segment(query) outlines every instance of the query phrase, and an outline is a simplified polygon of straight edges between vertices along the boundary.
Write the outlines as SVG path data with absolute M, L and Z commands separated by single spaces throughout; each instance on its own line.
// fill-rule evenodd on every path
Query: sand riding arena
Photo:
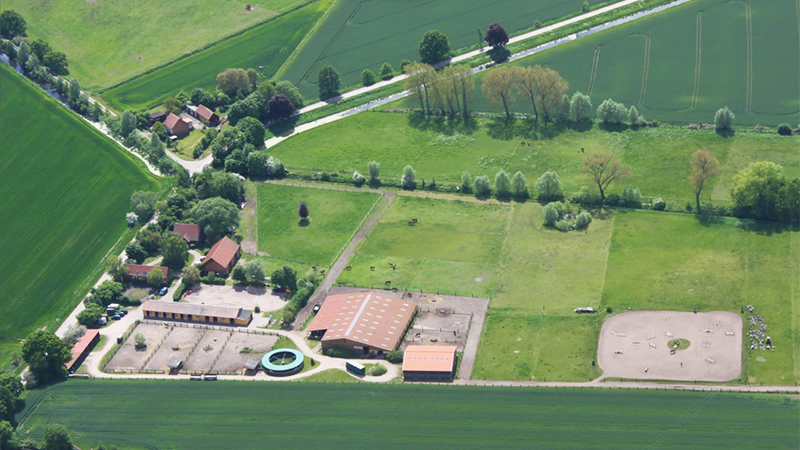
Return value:
M 731 312 L 718 311 L 701 313 L 666 311 L 635 311 L 615 315 L 606 320 L 601 330 L 598 351 L 598 362 L 606 377 L 637 379 L 703 381 L 719 382 L 732 380 L 738 377 L 741 371 L 742 339 L 743 322 L 740 316 Z

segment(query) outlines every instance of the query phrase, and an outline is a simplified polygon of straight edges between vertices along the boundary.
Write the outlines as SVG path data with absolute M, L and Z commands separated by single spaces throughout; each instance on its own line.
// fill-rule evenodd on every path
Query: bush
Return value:
M 715 113 L 714 124 L 715 122 L 715 129 L 718 131 L 729 131 L 732 129 L 734 118 L 735 120 L 735 115 L 727 106 L 720 109 Z
M 178 288 L 173 294 L 173 300 L 175 301 L 179 301 L 188 289 L 190 287 L 183 281 L 181 281 L 181 283 Z
M 336 347 L 332 347 L 325 350 L 324 352 L 325 356 L 336 358 L 352 358 L 353 354 L 350 350 Z
M 777 130 L 778 134 L 784 136 L 788 136 L 792 135 L 792 130 L 790 125 L 785 123 L 783 123 L 778 126 Z
M 566 220 L 560 220 L 555 224 L 555 228 L 559 230 L 560 231 L 565 232 L 569 231 L 573 229 L 573 225 L 570 221 Z
M 388 79 L 392 78 L 394 75 L 394 70 L 391 64 L 387 62 L 384 62 L 380 70 L 379 74 L 381 78 L 385 80 Z
M 359 172 L 355 171 L 352 176 L 353 182 L 355 186 L 359 187 L 365 184 L 366 182 L 366 178 L 361 174 Z
M 554 226 L 561 216 L 561 212 L 560 203 L 554 202 L 547 204 L 544 208 L 544 226 Z
M 592 217 L 590 213 L 583 211 L 577 216 L 575 225 L 577 229 L 586 229 L 591 221 L 592 221 Z
M 621 196 L 621 201 L 623 206 L 631 208 L 641 208 L 641 194 L 639 188 L 631 186 L 624 186 Z
M 98 305 L 93 304 L 88 306 L 82 311 L 77 315 L 77 319 L 78 323 L 85 327 L 92 327 L 96 325 L 100 317 L 105 311 Z
M 372 376 L 379 376 L 383 375 L 387 373 L 387 368 L 382 365 L 376 365 L 371 369 L 370 374 Z
M 135 342 L 135 347 L 138 351 L 139 350 L 146 348 L 146 339 L 144 335 L 140 333 L 137 333 L 134 338 Z
M 491 196 L 491 189 L 489 179 L 487 175 L 483 175 L 475 178 L 474 182 L 475 188 L 475 192 L 477 196 L 486 197 Z
M 662 198 L 658 198 L 653 201 L 653 205 L 652 206 L 653 210 L 660 211 L 662 211 L 666 209 L 666 203 Z
M 594 190 L 586 186 L 582 186 L 578 193 L 574 194 L 572 198 L 573 203 L 578 203 L 586 205 L 594 205 L 600 203 L 600 197 L 598 193 Z
M 257 314 L 261 312 L 261 310 L 259 306 L 255 306 L 254 311 Z
M 388 352 L 386 355 L 386 360 L 391 363 L 395 364 L 402 363 L 404 358 L 404 352 L 401 350 L 393 350 L 395 351 Z
M 608 313 L 612 313 L 613 312 L 612 307 L 608 306 L 606 309 L 607 314 Z
M 415 178 L 416 174 L 411 165 L 407 165 L 404 169 L 401 181 L 401 185 L 403 189 L 415 189 Z
M 363 86 L 369 86 L 375 83 L 375 75 L 371 70 L 367 69 L 366 69 L 362 72 L 361 77 L 361 81 Z
M 620 200 L 620 196 L 617 194 L 612 193 L 606 196 L 606 204 L 610 206 L 615 206 L 619 205 Z
M 596 117 L 605 123 L 613 123 L 618 124 L 624 122 L 628 116 L 629 111 L 623 104 L 616 102 L 611 99 L 604 100 L 597 109 Z

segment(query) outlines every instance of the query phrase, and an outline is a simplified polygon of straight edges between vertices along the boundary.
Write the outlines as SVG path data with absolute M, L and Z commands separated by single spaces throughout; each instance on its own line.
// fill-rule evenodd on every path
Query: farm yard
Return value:
M 109 87 L 195 51 L 223 38 L 257 24 L 302 4 L 303 0 L 227 0 L 222 2 L 211 0 L 174 0 L 167 3 L 155 0 L 146 0 L 131 2 L 124 0 L 107 0 L 101 1 L 67 0 L 55 2 L 32 2 L 25 0 L 4 0 L 4 9 L 14 9 L 28 19 L 29 34 L 33 39 L 40 38 L 52 44 L 57 50 L 65 52 L 69 56 L 71 75 L 79 79 L 83 86 L 92 90 Z M 246 11 L 245 4 L 252 4 L 252 11 Z M 183 73 L 179 78 L 195 78 Z
M 463 170 L 475 177 L 487 173 L 491 178 L 500 168 L 511 174 L 518 170 L 523 172 L 531 184 L 547 170 L 556 170 L 568 196 L 589 183 L 587 175 L 581 172 L 582 158 L 592 153 L 611 153 L 633 168 L 627 184 L 639 187 L 644 196 L 660 197 L 683 204 L 694 199 L 688 179 L 691 169 L 689 162 L 693 152 L 704 147 L 719 159 L 723 172 L 718 180 L 710 180 L 701 200 L 728 204 L 733 175 L 752 162 L 767 160 L 781 164 L 787 177 L 800 176 L 800 162 L 797 157 L 798 138 L 772 134 L 740 133 L 731 138 L 724 138 L 709 130 L 692 130 L 672 128 L 643 128 L 609 133 L 596 126 L 587 131 L 552 127 L 546 136 L 530 122 L 518 120 L 508 124 L 504 120 L 474 119 L 465 124 L 458 118 L 444 121 L 434 118 L 423 118 L 415 114 L 398 114 L 366 112 L 329 124 L 293 137 L 271 148 L 270 152 L 292 169 L 310 169 L 351 174 L 355 169 L 366 174 L 367 162 L 374 159 L 380 163 L 383 177 L 400 178 L 404 165 L 411 164 L 421 179 L 459 183 Z M 623 187 L 619 185 L 611 188 L 618 193 Z
M 717 109 L 727 106 L 736 113 L 736 124 L 776 126 L 784 121 L 796 125 L 800 119 L 800 85 L 797 81 L 800 64 L 796 2 L 792 0 L 778 0 L 770 2 L 731 2 L 723 0 L 696 0 L 644 18 L 582 38 L 513 62 L 508 65 L 545 65 L 557 71 L 569 82 L 570 92 L 578 90 L 591 96 L 595 108 L 607 97 L 636 108 L 648 119 L 678 122 L 712 122 Z M 481 92 L 484 73 L 477 76 L 473 98 L 473 110 L 502 112 L 502 107 L 490 105 Z M 514 110 L 531 114 L 529 104 L 523 103 Z M 404 104 L 416 107 L 408 98 Z
M 383 62 L 388 62 L 398 69 L 402 60 L 417 61 L 419 41 L 428 29 L 437 29 L 447 35 L 452 49 L 478 45 L 476 30 L 479 26 L 484 32 L 490 22 L 500 22 L 511 33 L 533 28 L 535 21 L 544 22 L 579 12 L 583 4 L 582 0 L 546 0 L 533 3 L 519 0 L 489 3 L 484 3 L 473 0 L 440 0 L 436 1 L 418 0 L 399 2 L 386 1 L 341 0 L 325 20 L 286 67 L 280 71 L 281 78 L 290 80 L 297 85 L 303 95 L 310 98 L 318 96 L 317 71 L 324 65 L 333 65 L 340 75 L 344 87 L 359 83 L 361 73 L 365 68 L 377 72 Z M 588 0 L 589 5 L 599 4 L 601 0 Z
M 259 183 L 257 188 L 258 202 L 258 231 L 259 251 L 268 253 L 270 257 L 322 268 L 332 265 L 340 250 L 345 246 L 364 218 L 380 198 L 381 194 L 326 190 L 310 188 L 300 188 L 264 183 Z M 306 204 L 310 213 L 308 221 L 301 220 L 297 211 L 301 201 Z
M 91 273 L 102 267 L 104 256 L 126 230 L 125 213 L 129 211 L 130 194 L 137 190 L 157 190 L 160 184 L 144 171 L 142 164 L 5 65 L 0 64 L 2 101 L 0 107 L 3 123 L 0 138 L 2 142 L 0 184 L 3 200 L 0 216 L 0 245 L 4 250 L 0 269 L 4 277 L 0 291 L 0 336 L 7 338 L 22 338 L 35 329 L 46 325 L 49 329 L 72 310 L 85 293 L 77 291 Z
M 183 381 L 74 380 L 31 393 L 25 410 L 16 416 L 23 434 L 41 440 L 47 423 L 55 421 L 66 424 L 75 444 L 87 449 L 99 442 L 126 448 L 232 448 L 254 447 L 263 444 L 264 429 L 281 429 L 295 423 L 313 424 L 313 432 L 272 434 L 269 439 L 277 447 L 301 447 L 352 448 L 354 442 L 375 441 L 387 448 L 484 448 L 498 444 L 497 429 L 504 429 L 503 448 L 530 448 L 533 442 L 542 447 L 579 448 L 640 448 L 644 446 L 726 448 L 795 447 L 800 437 L 796 424 L 800 405 L 796 397 L 704 392 L 667 392 L 635 390 L 432 386 L 418 385 L 378 385 L 366 383 L 259 383 L 237 382 L 196 383 Z M 281 414 L 264 414 L 264 401 L 281 406 Z M 370 429 L 348 426 L 355 421 L 370 421 Z
M 167 97 L 182 92 L 188 95 L 195 88 L 213 89 L 217 86 L 216 75 L 231 67 L 259 69 L 262 65 L 261 74 L 268 78 L 273 76 L 330 5 L 332 0 L 319 0 L 302 7 L 204 50 L 121 84 L 103 92 L 102 97 L 113 107 L 120 109 L 148 108 L 159 104 Z

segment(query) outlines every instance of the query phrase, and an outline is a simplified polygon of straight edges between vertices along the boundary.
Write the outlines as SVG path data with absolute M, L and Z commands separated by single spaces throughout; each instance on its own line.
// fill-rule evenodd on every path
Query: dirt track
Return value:
M 601 330 L 598 351 L 598 362 L 604 373 L 604 377 L 618 377 L 632 379 L 702 381 L 722 382 L 736 379 L 741 373 L 741 366 L 743 322 L 740 316 L 731 312 L 719 311 L 700 313 L 665 311 L 635 311 L 615 315 L 606 320 Z M 671 354 L 671 348 L 667 345 L 674 337 L 690 341 L 689 347 Z

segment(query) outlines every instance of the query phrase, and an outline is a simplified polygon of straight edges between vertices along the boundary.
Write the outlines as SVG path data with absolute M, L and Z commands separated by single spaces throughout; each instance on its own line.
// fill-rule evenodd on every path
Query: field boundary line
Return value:
M 597 72 L 599 62 L 599 58 L 600 52 L 602 48 L 602 45 L 600 45 L 595 48 L 593 56 L 592 65 L 591 69 L 590 74 L 589 84 L 587 90 L 587 95 L 591 97 L 593 90 Z
M 313 71 L 326 55 L 332 46 L 349 26 L 352 20 L 366 2 L 368 0 L 361 0 L 354 10 L 348 16 L 347 20 L 342 24 L 334 35 L 329 41 L 306 72 L 297 83 L 299 85 L 305 82 Z
M 702 47 L 701 41 L 702 37 L 702 16 L 703 12 L 701 9 L 696 16 L 696 55 L 695 62 L 694 85 L 692 97 L 689 109 L 693 109 L 697 106 L 699 94 L 700 82 Z
M 639 100 L 638 105 L 643 108 L 646 94 L 648 80 L 649 74 L 650 54 L 651 50 L 651 37 L 646 34 L 641 34 L 645 39 L 645 47 L 643 67 L 643 71 L 642 82 Z
M 293 57 L 295 57 L 305 46 L 308 40 L 314 36 L 321 24 L 325 22 L 333 9 L 338 5 L 340 0 L 334 0 L 323 15 L 319 18 L 314 26 L 304 37 L 298 45 L 297 45 L 284 62 L 278 69 L 272 79 L 280 79 L 288 69 L 288 68 L 294 61 Z
M 379 196 L 367 212 L 346 241 L 331 261 L 328 267 L 332 267 L 337 261 L 348 245 L 353 239 L 354 237 L 362 227 L 364 223 L 373 211 L 375 207 L 386 194 L 381 192 Z

